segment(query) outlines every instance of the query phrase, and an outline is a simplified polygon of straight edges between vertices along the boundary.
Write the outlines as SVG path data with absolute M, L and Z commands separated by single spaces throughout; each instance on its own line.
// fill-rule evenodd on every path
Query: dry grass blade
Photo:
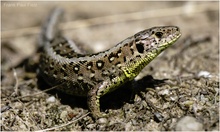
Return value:
M 57 85 L 57 86 L 52 87 L 39 92 L 32 94 L 22 96 L 12 99 L 12 101 L 17 100 L 23 98 L 32 96 L 30 97 L 32 97 L 46 92 L 52 90 L 57 88 L 55 87 L 59 87 L 61 85 Z
M 18 95 L 18 87 L 19 83 L 18 85 L 18 79 L 16 70 L 13 68 L 13 74 L 16 82 L 14 88 L 15 90 L 15 94 Z
M 83 118 L 87 116 L 90 112 L 87 113 L 80 117 L 65 124 L 64 124 L 50 128 L 45 129 L 37 131 L 38 132 L 49 131 L 57 129 L 63 127 L 67 126 Z

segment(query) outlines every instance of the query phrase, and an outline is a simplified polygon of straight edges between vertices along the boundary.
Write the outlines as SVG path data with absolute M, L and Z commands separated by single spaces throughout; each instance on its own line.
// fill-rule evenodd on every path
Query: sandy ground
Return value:
M 219 130 L 219 26 L 219 13 L 218 2 L 149 2 L 144 2 L 1 2 L 1 97 L 1 130 L 7 131 L 20 130 L 18 131 L 51 130 L 122 130 L 126 131 L 145 130 Z M 45 84 L 38 85 L 39 79 L 36 75 L 37 65 L 31 65 L 29 69 L 26 62 L 34 62 L 38 60 L 39 55 L 36 53 L 38 48 L 38 36 L 40 32 L 42 23 L 46 18 L 48 14 L 55 7 L 60 7 L 65 9 L 65 16 L 63 22 L 60 26 L 66 36 L 82 46 L 87 50 L 95 52 L 102 51 L 112 47 L 121 41 L 139 31 L 148 28 L 161 25 L 175 25 L 180 27 L 182 35 L 179 41 L 159 56 L 144 69 L 136 79 L 134 87 L 137 89 L 134 98 L 131 98 L 132 93 L 129 89 L 130 83 L 112 93 L 101 98 L 101 110 L 107 113 L 111 113 L 110 118 L 102 118 L 98 120 L 93 120 L 91 116 L 87 114 L 88 110 L 85 98 L 80 98 L 67 95 L 55 90 L 44 91 L 48 88 Z M 194 126 L 188 128 L 187 123 Z

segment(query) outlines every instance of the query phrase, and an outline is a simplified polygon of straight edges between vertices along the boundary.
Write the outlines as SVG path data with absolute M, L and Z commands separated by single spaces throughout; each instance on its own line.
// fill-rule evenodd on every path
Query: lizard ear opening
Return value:
M 137 51 L 140 53 L 143 53 L 144 52 L 144 48 L 143 44 L 136 44 Z

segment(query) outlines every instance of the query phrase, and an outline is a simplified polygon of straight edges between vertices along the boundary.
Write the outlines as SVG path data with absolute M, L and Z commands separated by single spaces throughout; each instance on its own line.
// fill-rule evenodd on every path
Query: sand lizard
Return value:
M 63 37 L 58 28 L 58 25 L 63 13 L 62 9 L 55 9 L 51 14 L 45 24 L 44 24 L 41 36 L 41 43 L 43 44 L 44 48 L 40 58 L 39 70 L 39 74 L 43 77 L 46 82 L 52 86 L 58 86 L 58 89 L 68 94 L 79 96 L 86 96 L 88 101 L 88 107 L 95 118 L 101 117 L 106 114 L 100 112 L 100 97 L 116 89 L 123 84 L 134 79 L 144 67 L 163 51 L 175 42 L 181 35 L 179 28 L 175 26 L 165 26 L 155 27 L 141 31 L 122 41 L 112 48 L 105 51 L 94 54 L 85 54 L 78 48 L 76 44 L 64 37 Z

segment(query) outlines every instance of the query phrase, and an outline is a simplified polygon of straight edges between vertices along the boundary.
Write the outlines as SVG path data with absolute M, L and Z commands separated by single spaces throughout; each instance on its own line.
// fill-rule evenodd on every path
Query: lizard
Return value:
M 63 15 L 63 9 L 56 8 L 49 16 L 45 23 L 43 25 L 42 32 L 40 36 L 40 42 L 43 46 L 43 50 L 40 57 L 39 74 L 49 85 L 54 86 L 59 90 L 70 95 L 87 97 L 87 103 L 93 117 L 98 118 L 108 115 L 100 111 L 100 98 L 105 95 L 115 90 L 125 83 L 133 80 L 141 71 L 148 64 L 163 51 L 176 42 L 180 38 L 181 34 L 179 27 L 175 26 L 158 26 L 143 30 L 127 38 L 108 50 L 96 53 L 86 53 L 81 49 L 72 41 L 63 36 L 58 27 Z

